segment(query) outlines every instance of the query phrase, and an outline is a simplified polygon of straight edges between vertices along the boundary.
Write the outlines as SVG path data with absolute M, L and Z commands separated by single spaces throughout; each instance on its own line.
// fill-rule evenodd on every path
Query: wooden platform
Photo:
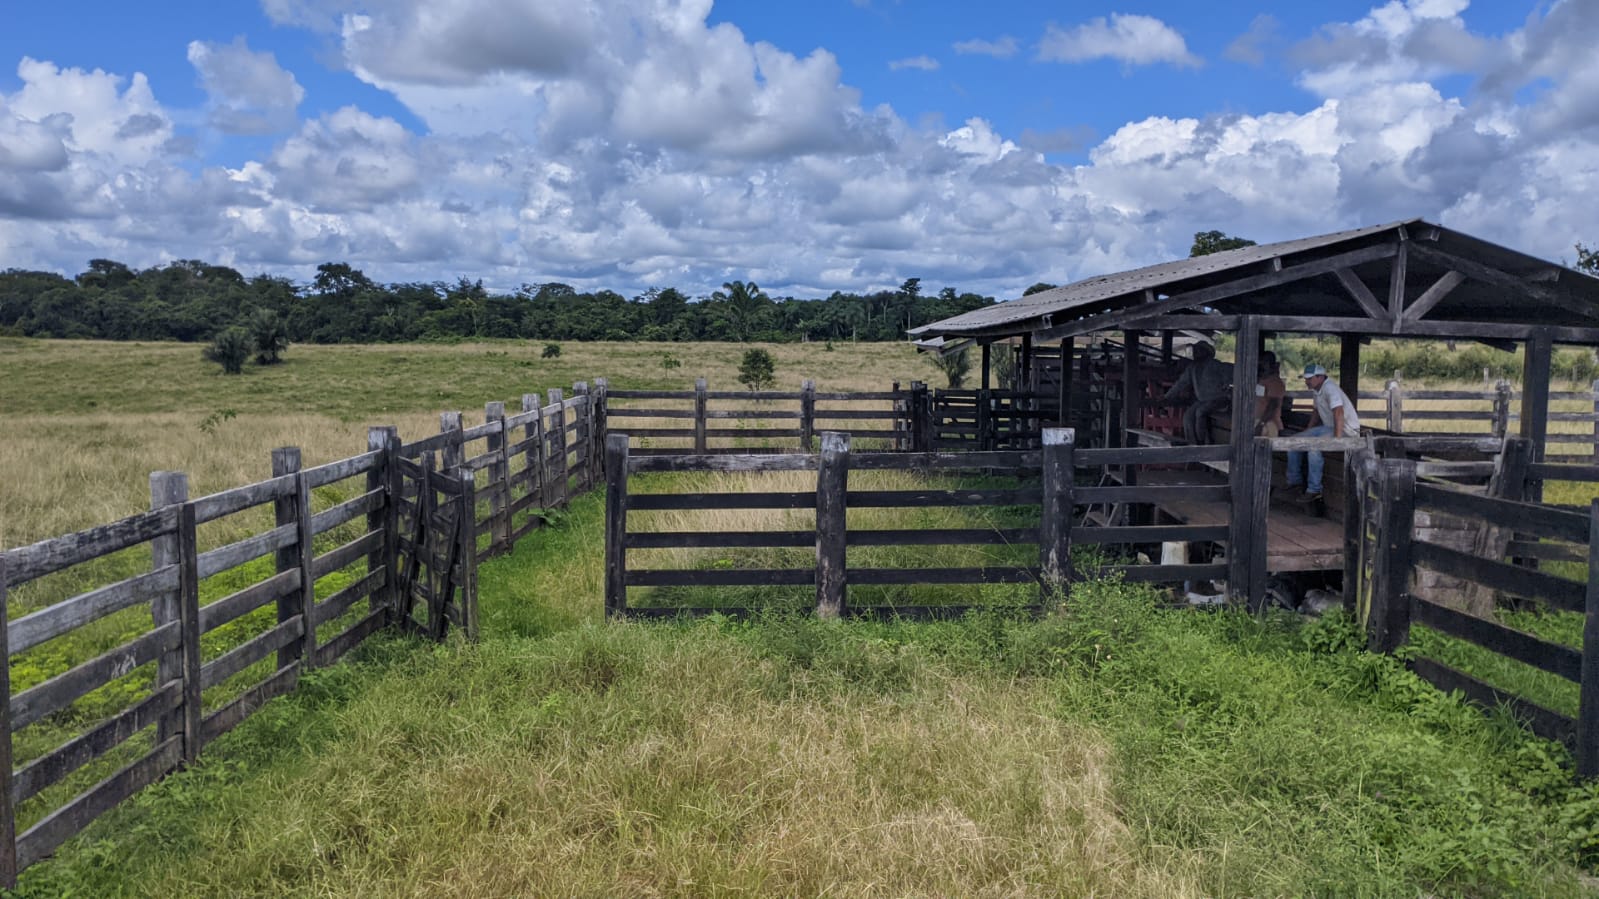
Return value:
M 1267 568 L 1270 572 L 1340 570 L 1343 565 L 1344 540 L 1342 523 L 1335 518 L 1313 516 L 1297 508 L 1274 499 L 1269 511 L 1268 528 Z M 1202 525 L 1218 525 L 1227 523 L 1229 510 L 1225 503 L 1200 501 L 1167 501 L 1159 505 L 1159 510 L 1179 523 Z M 1226 476 L 1210 469 L 1191 470 L 1142 470 L 1138 475 L 1139 485 L 1162 486 L 1210 486 L 1227 484 Z

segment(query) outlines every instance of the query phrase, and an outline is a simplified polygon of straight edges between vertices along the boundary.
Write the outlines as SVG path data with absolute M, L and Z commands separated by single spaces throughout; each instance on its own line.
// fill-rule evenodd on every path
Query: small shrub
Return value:
M 752 391 L 772 388 L 775 384 L 775 363 L 770 353 L 763 349 L 751 349 L 744 352 L 738 372 L 738 381 Z
M 231 408 L 225 408 L 210 413 L 198 424 L 198 429 L 207 434 L 215 434 L 222 422 L 228 421 L 237 417 L 237 411 Z
M 682 364 L 680 360 L 671 353 L 662 353 L 660 365 L 663 369 L 670 370 L 680 368 Z
M 541 357 L 545 359 L 552 359 L 560 357 L 562 350 L 561 346 L 557 343 L 548 343 L 544 346 Z
M 240 374 L 252 351 L 252 342 L 250 336 L 242 327 L 231 327 L 217 334 L 212 343 L 203 350 L 204 359 L 221 365 L 225 374 Z
M 264 365 L 276 364 L 281 361 L 281 355 L 288 347 L 290 342 L 286 325 L 275 311 L 265 308 L 256 310 L 249 320 L 248 327 L 254 347 L 256 363 Z

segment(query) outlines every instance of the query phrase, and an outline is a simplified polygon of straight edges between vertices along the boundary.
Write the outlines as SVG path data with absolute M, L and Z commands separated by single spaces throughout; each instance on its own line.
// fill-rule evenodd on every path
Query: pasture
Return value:
M 1354 651 L 1360 636 L 1339 616 L 1316 622 L 1163 609 L 1154 590 L 1111 582 L 1089 585 L 1041 622 L 995 613 L 943 624 L 827 623 L 789 617 L 639 625 L 602 621 L 601 498 L 593 494 L 480 571 L 484 641 L 433 646 L 400 637 L 377 640 L 230 732 L 194 766 L 149 789 L 23 877 L 20 895 L 1131 895 L 1579 895 L 1599 849 L 1599 792 L 1568 783 L 1561 750 L 1433 691 L 1391 659 Z M 397 424 L 408 438 L 436 431 L 438 413 L 605 375 L 616 387 L 683 388 L 698 375 L 731 386 L 741 345 L 566 344 L 559 359 L 541 359 L 538 344 L 292 348 L 286 364 L 224 379 L 191 346 L 9 341 L 0 344 L 0 402 L 13 424 L 0 446 L 7 482 L 0 500 L 0 545 L 15 545 L 146 508 L 148 470 L 189 470 L 198 494 L 263 477 L 270 446 L 300 444 L 310 465 L 359 450 L 368 424 Z M 933 374 L 903 345 L 771 345 L 783 389 L 809 376 L 828 389 L 872 389 Z M 669 527 L 705 526 L 686 512 Z

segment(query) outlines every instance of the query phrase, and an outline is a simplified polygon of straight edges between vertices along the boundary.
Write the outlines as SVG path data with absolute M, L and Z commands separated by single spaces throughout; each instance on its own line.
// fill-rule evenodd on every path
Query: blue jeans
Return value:
M 1292 488 L 1305 482 L 1305 458 L 1309 456 L 1309 465 L 1307 493 L 1320 494 L 1323 486 L 1324 454 L 1320 451 L 1292 451 L 1288 452 L 1287 473 L 1287 484 Z M 1324 437 L 1333 435 L 1332 425 L 1319 425 L 1303 431 L 1295 436 L 1306 437 Z

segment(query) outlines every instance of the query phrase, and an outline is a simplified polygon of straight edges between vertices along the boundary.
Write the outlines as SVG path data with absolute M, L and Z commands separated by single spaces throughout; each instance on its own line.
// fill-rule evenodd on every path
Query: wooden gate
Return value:
M 470 473 L 452 474 L 437 470 L 433 453 L 424 453 L 419 461 L 398 459 L 399 493 L 396 552 L 396 609 L 399 626 L 441 641 L 451 625 L 464 628 L 471 639 L 478 637 L 475 552 L 475 485 Z

